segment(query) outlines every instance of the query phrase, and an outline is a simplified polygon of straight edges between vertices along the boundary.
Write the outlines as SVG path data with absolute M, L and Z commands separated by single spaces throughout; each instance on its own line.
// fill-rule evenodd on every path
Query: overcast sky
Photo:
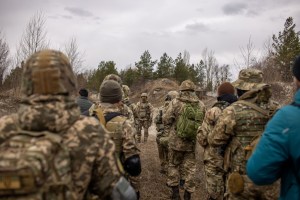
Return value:
M 202 51 L 206 48 L 214 51 L 219 64 L 233 64 L 234 59 L 239 60 L 241 56 L 240 47 L 245 47 L 250 36 L 257 52 L 262 50 L 264 42 L 274 34 L 277 34 L 281 30 L 287 17 L 292 16 L 296 25 L 296 30 L 300 31 L 300 0 L 229 0 L 225 1 L 217 0 L 202 1 L 198 0 L 0 0 L 0 28 L 4 33 L 13 55 L 28 21 L 37 11 L 41 11 L 45 14 L 47 37 L 50 41 L 51 48 L 60 49 L 72 37 L 76 37 L 80 52 L 84 53 L 84 65 L 89 68 L 96 68 L 99 62 L 112 60 L 116 63 L 119 70 L 138 61 L 141 55 L 145 50 L 149 50 L 153 60 L 159 60 L 160 56 L 165 52 L 174 59 L 185 50 L 190 52 L 190 63 L 198 63 L 201 58 Z

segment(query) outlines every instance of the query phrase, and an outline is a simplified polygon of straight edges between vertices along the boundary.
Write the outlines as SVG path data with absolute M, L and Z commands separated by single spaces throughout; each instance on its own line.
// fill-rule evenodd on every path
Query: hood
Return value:
M 20 125 L 22 129 L 32 131 L 41 131 L 46 130 L 57 133 L 66 130 L 79 119 L 80 115 L 80 110 L 73 98 L 67 96 L 55 95 L 33 95 L 28 98 L 22 100 L 20 107 L 18 111 Z

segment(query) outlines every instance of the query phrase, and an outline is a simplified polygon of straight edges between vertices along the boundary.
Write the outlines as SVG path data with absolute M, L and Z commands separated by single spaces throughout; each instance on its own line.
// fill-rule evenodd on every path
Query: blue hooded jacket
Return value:
M 280 199 L 285 200 L 300 200 L 300 91 L 299 89 L 295 95 L 294 103 L 299 104 L 299 106 L 292 105 L 288 105 L 278 110 L 271 120 L 269 121 L 263 134 L 254 152 L 247 163 L 247 173 L 250 179 L 257 185 L 267 185 L 272 183 L 281 178 L 281 186 Z M 296 178 L 297 175 L 299 178 Z

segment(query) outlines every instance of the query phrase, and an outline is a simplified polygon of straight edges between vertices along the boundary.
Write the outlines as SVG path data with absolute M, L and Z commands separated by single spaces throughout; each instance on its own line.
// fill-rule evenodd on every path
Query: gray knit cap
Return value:
M 122 90 L 120 86 L 117 81 L 111 80 L 105 80 L 107 81 L 103 81 L 100 87 L 100 100 L 101 102 L 112 103 L 116 103 L 122 100 Z

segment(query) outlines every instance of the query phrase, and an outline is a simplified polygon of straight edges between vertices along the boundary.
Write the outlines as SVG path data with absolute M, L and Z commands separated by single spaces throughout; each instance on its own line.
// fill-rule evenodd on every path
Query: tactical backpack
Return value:
M 197 103 L 187 103 L 183 106 L 182 110 L 179 114 L 179 116 L 176 125 L 176 134 L 181 138 L 187 139 L 190 140 L 194 140 L 196 139 L 197 131 L 198 128 L 201 124 L 204 118 L 204 114 L 202 110 L 200 108 L 197 101 Z
M 123 161 L 123 159 L 121 157 L 122 148 L 123 132 L 122 127 L 127 118 L 120 113 L 116 112 L 111 112 L 113 113 L 107 113 L 109 114 L 105 115 L 105 126 L 108 131 L 111 138 L 114 142 L 116 147 L 116 150 L 115 150 L 121 161 Z
M 21 130 L 0 144 L 0 198 L 11 199 L 60 199 L 73 199 L 71 191 L 72 187 L 71 164 L 70 154 L 66 146 L 62 142 L 62 138 L 57 134 L 44 131 L 42 132 L 34 132 Z

